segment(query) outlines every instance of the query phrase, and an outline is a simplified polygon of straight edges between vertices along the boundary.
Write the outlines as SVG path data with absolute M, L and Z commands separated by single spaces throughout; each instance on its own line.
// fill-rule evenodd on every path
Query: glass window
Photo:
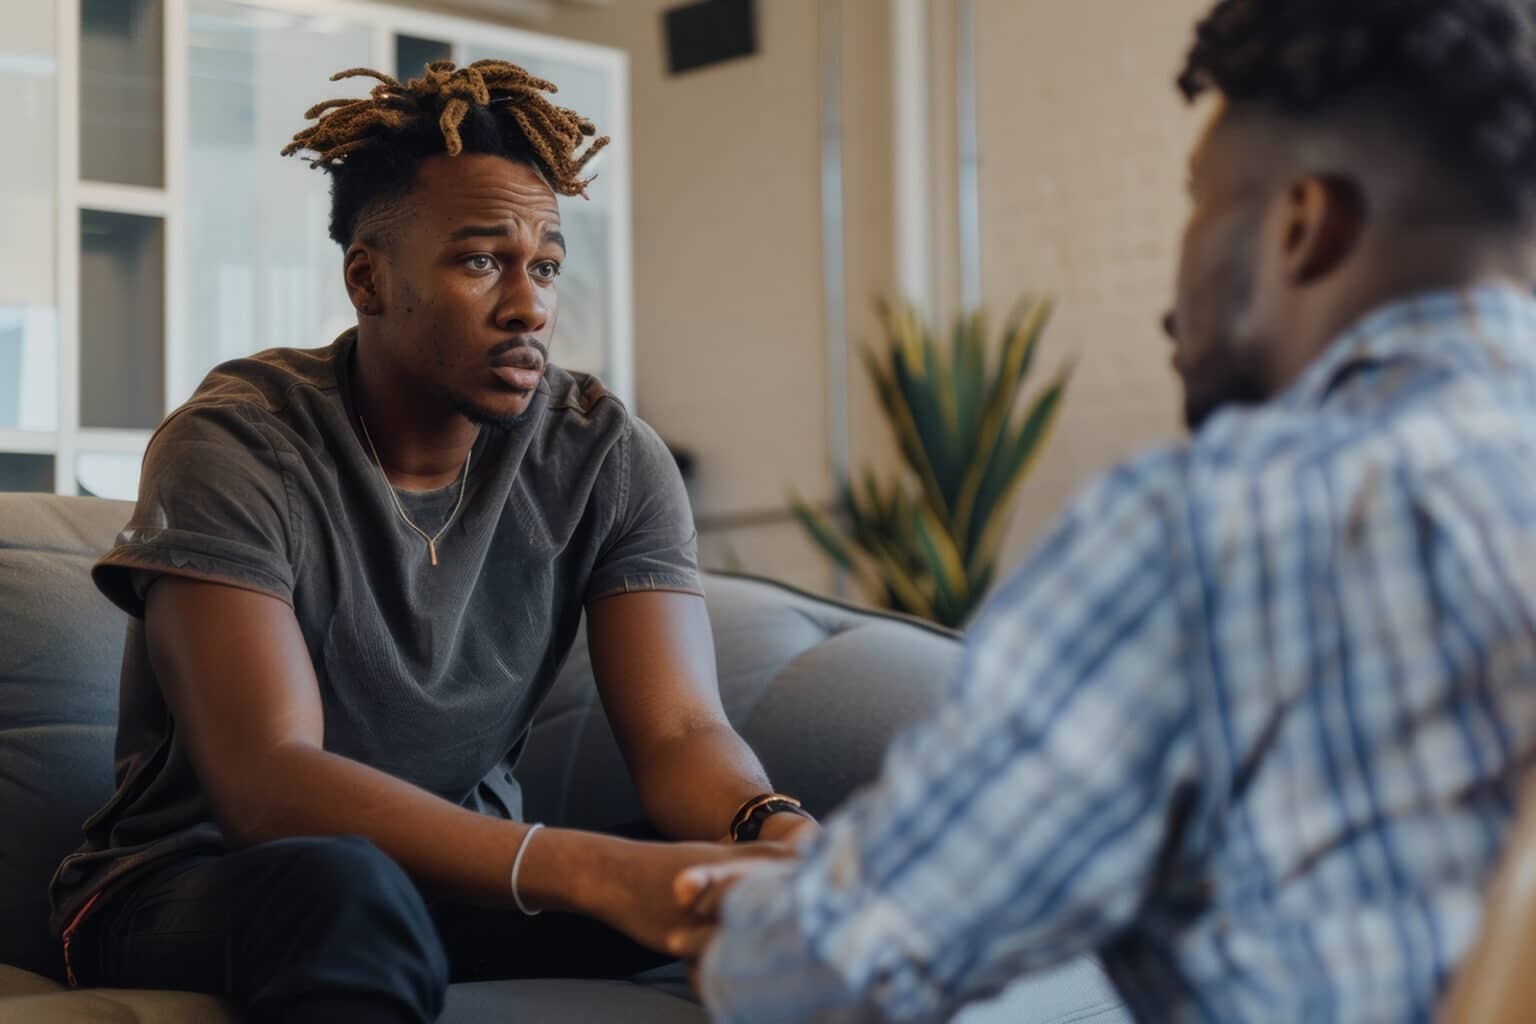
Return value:
M 78 456 L 76 478 L 81 495 L 123 500 L 132 500 L 136 498 L 143 453 L 101 452 L 83 452 Z
M 26 491 L 31 492 L 51 492 L 55 490 L 54 469 L 54 456 L 45 454 L 17 453 L 0 453 L 0 492 Z
M 164 186 L 164 12 L 161 0 L 81 0 L 80 85 L 80 173 L 82 180 L 151 187 Z
M 82 209 L 80 247 L 80 422 L 83 427 L 147 429 L 157 426 L 164 414 L 164 222 L 158 218 Z
M 367 78 L 331 83 L 328 75 L 347 66 L 372 66 L 371 29 L 335 16 L 320 17 L 249 8 L 223 0 L 192 0 L 189 11 L 190 108 L 185 235 L 187 254 L 186 366 L 174 367 L 174 378 L 190 388 L 221 361 L 275 346 L 307 348 L 325 345 L 356 320 L 341 279 L 341 249 L 328 237 L 329 195 L 327 177 L 299 159 L 279 157 L 279 151 L 304 124 L 303 111 L 323 98 L 365 95 L 374 83 Z
M 437 60 L 452 59 L 452 46 L 449 42 L 401 34 L 396 37 L 396 57 L 395 74 L 398 79 L 404 82 L 421 76 L 426 65 Z
M 57 429 L 58 367 L 56 298 L 57 228 L 57 7 L 54 0 L 44 0 L 7 8 L 0 40 L 0 94 L 8 98 L 0 106 L 0 135 L 12 151 L 26 157 L 0 161 L 0 225 L 4 225 L 5 242 L 0 247 L 0 429 L 49 430 Z

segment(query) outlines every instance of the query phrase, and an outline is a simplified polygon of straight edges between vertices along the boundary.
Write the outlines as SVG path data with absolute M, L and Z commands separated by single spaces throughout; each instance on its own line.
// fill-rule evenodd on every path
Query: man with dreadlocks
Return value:
M 707 866 L 684 875 L 680 888 L 706 925 L 679 933 L 676 948 L 703 953 L 698 975 L 705 1002 L 723 1022 L 939 1020 L 1024 973 L 1095 951 L 1140 1020 L 1428 1020 L 1479 925 L 1481 892 L 1508 833 L 1520 775 L 1536 756 L 1536 164 L 1536 7 L 1527 0 L 1225 0 L 1200 25 L 1180 89 L 1220 98 L 1190 166 L 1191 205 L 1170 325 L 1192 438 L 1122 464 L 1084 492 L 972 629 L 962 676 L 936 718 L 896 741 L 880 780 L 832 818 L 801 863 Z
M 506 62 L 480 61 L 464 69 L 439 61 L 406 85 L 364 68 L 340 73 L 379 79 L 367 99 L 319 103 L 284 154 L 308 152 L 332 180 L 331 226 L 359 324 L 323 350 L 272 350 L 218 367 L 151 439 L 133 519 L 94 572 L 102 592 L 132 614 L 122 683 L 116 794 L 86 825 L 85 845 L 61 864 L 52 890 L 69 968 L 83 984 L 195 989 L 224 996 L 257 1021 L 428 1021 L 440 1013 L 448 980 L 553 975 L 623 976 L 657 963 L 665 933 L 683 919 L 671 886 L 684 866 L 775 849 L 816 826 L 776 793 L 722 712 L 687 500 L 668 450 L 593 379 L 548 364 L 564 245 L 556 195 L 585 195 L 584 168 L 603 145 L 590 122 L 546 100 L 555 87 Z M 512 767 L 584 613 L 600 694 L 652 826 L 677 844 L 524 825 Z

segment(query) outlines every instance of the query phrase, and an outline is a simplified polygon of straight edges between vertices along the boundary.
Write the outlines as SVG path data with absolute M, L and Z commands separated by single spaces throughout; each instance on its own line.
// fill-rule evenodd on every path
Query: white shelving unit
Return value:
M 627 57 L 618 51 L 460 18 L 356 0 L 32 0 L 0 9 L 0 86 L 14 86 L 22 101 L 0 116 L 8 137 L 35 140 L 31 158 L 0 162 L 0 167 L 0 375 L 0 490 L 28 489 L 132 498 L 144 447 L 160 418 L 186 398 L 209 369 L 226 359 L 272 346 L 321 347 L 352 320 L 340 279 L 340 253 L 327 237 L 328 193 L 324 176 L 277 154 L 310 104 L 329 95 L 361 95 L 368 83 L 327 81 L 340 68 L 362 63 L 408 77 L 428 58 L 507 58 L 561 84 L 561 102 L 593 117 L 614 142 L 596 161 L 592 203 L 563 203 L 564 232 L 572 243 L 553 358 L 563 366 L 598 373 L 617 395 L 633 400 L 630 165 Z

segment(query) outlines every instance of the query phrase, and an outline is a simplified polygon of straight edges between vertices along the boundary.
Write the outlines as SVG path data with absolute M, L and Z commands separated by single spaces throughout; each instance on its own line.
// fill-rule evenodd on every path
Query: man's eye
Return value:
M 561 272 L 561 267 L 559 263 L 551 260 L 538 262 L 534 268 L 535 275 L 543 280 L 551 281 L 557 278 Z
M 476 254 L 466 258 L 465 263 L 472 269 L 478 271 L 488 271 L 494 269 L 495 263 L 491 256 L 484 254 Z

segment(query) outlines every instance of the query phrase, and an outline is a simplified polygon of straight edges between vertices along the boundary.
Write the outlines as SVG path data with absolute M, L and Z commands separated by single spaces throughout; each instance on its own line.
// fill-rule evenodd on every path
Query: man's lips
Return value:
M 537 388 L 543 375 L 544 362 L 539 353 L 528 347 L 520 347 L 495 357 L 490 361 L 493 372 L 515 390 L 531 391 Z
M 537 388 L 543 376 L 542 369 L 533 369 L 509 365 L 493 365 L 492 369 L 495 374 L 513 389 L 523 391 L 531 391 Z

